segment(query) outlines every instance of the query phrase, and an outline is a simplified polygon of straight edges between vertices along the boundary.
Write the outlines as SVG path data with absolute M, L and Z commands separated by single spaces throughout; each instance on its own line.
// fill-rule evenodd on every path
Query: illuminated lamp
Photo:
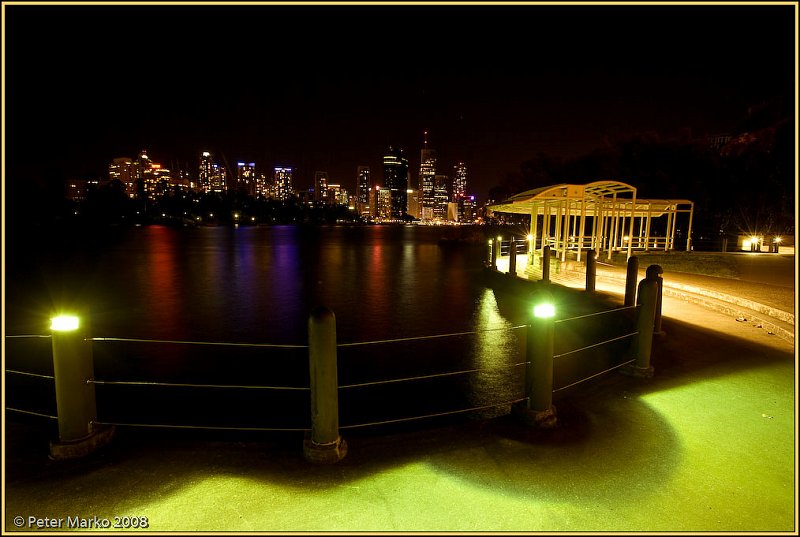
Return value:
M 545 303 L 534 306 L 533 313 L 535 318 L 550 318 L 555 316 L 555 306 L 550 303 Z
M 52 318 L 50 329 L 56 331 L 73 331 L 79 328 L 79 317 L 72 315 L 59 315 Z

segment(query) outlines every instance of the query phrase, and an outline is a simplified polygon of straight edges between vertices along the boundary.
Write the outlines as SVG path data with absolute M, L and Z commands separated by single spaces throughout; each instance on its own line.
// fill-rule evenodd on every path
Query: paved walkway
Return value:
M 638 379 L 612 373 L 555 395 L 560 420 L 555 431 L 532 431 L 507 416 L 493 419 L 438 421 L 402 427 L 349 432 L 347 457 L 335 466 L 316 466 L 302 459 L 302 436 L 120 429 L 112 445 L 86 460 L 58 463 L 47 459 L 47 432 L 34 422 L 5 421 L 5 532 L 16 532 L 15 519 L 22 516 L 22 530 L 37 530 L 36 521 L 61 520 L 63 526 L 76 518 L 114 522 L 116 517 L 145 517 L 149 531 L 365 532 L 456 531 L 504 532 L 610 531 L 619 532 L 768 532 L 797 535 L 796 373 L 794 345 L 754 326 L 676 297 L 664 296 L 664 336 L 654 340 L 652 379 Z
M 797 297 L 794 284 L 796 271 L 794 256 L 765 254 L 746 254 L 730 253 L 715 255 L 724 256 L 727 264 L 735 267 L 740 276 L 735 278 L 709 276 L 666 270 L 663 276 L 665 294 L 726 314 L 743 322 L 753 323 L 778 336 L 793 341 L 796 330 L 794 320 Z M 597 290 L 623 296 L 627 266 L 597 261 Z M 557 271 L 551 266 L 551 281 L 576 288 L 585 288 L 585 268 L 580 266 L 572 270 Z M 541 267 L 526 267 L 527 255 L 519 255 L 517 259 L 517 273 L 519 277 L 541 280 Z M 508 257 L 497 259 L 498 270 L 508 272 Z M 644 278 L 647 266 L 641 263 L 639 270 L 639 279 Z

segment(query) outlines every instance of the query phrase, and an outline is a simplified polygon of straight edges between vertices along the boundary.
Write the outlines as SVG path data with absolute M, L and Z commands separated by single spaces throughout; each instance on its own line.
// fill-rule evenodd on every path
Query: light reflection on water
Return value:
M 340 381 L 407 377 L 423 374 L 480 368 L 493 370 L 421 386 L 403 383 L 423 407 L 454 392 L 460 400 L 442 404 L 444 409 L 481 405 L 515 398 L 522 372 L 507 366 L 519 361 L 519 333 L 510 330 L 520 319 L 513 308 L 501 309 L 481 276 L 485 245 L 439 246 L 440 230 L 433 227 L 401 226 L 327 227 L 276 226 L 187 228 L 149 227 L 124 230 L 110 243 L 90 252 L 64 241 L 58 253 L 30 260 L 30 270 L 12 270 L 14 294 L 7 300 L 7 330 L 13 334 L 15 325 L 25 332 L 48 315 L 45 311 L 33 316 L 22 307 L 23 298 L 41 304 L 56 304 L 74 289 L 81 289 L 81 301 L 90 303 L 95 336 L 179 340 L 304 344 L 307 340 L 307 316 L 315 305 L 325 305 L 336 314 L 338 343 L 381 340 L 480 330 L 473 337 L 417 342 L 407 345 L 377 345 L 340 353 Z M 256 382 L 261 378 L 275 379 L 271 370 L 279 363 L 278 354 L 261 351 L 243 359 L 229 352 L 206 356 L 196 348 L 160 348 L 148 362 L 142 348 L 114 366 L 114 352 L 97 353 L 98 368 L 121 375 L 118 369 L 130 368 L 130 376 L 154 375 L 173 382 L 189 375 L 200 382 L 205 371 L 214 381 L 224 374 L 226 382 Z M 301 369 L 287 384 L 302 382 L 305 353 L 294 353 L 290 362 Z M 375 398 L 391 393 L 381 388 Z M 499 326 L 508 330 L 482 332 Z

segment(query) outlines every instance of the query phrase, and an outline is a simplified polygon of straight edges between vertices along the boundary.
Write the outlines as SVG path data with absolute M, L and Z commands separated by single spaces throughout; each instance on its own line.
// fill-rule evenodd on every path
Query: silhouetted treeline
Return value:
M 778 100 L 750 109 L 746 117 L 742 119 L 726 144 L 717 147 L 705 139 L 693 140 L 690 135 L 663 140 L 657 133 L 642 133 L 623 141 L 599 148 L 590 154 L 572 159 L 560 159 L 540 153 L 523 163 L 518 173 L 509 173 L 504 182 L 490 191 L 490 198 L 500 200 L 527 190 L 563 183 L 583 184 L 600 180 L 617 180 L 636 186 L 640 198 L 687 199 L 695 202 L 694 230 L 707 235 L 725 235 L 743 233 L 779 234 L 790 235 L 794 234 L 794 153 L 795 149 L 794 130 L 788 107 Z

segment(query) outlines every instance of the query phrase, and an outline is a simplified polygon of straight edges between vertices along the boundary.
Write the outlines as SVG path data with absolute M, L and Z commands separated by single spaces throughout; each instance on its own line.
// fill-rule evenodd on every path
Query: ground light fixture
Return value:
M 77 330 L 80 324 L 78 316 L 64 314 L 55 316 L 51 320 L 51 330 L 63 332 Z

